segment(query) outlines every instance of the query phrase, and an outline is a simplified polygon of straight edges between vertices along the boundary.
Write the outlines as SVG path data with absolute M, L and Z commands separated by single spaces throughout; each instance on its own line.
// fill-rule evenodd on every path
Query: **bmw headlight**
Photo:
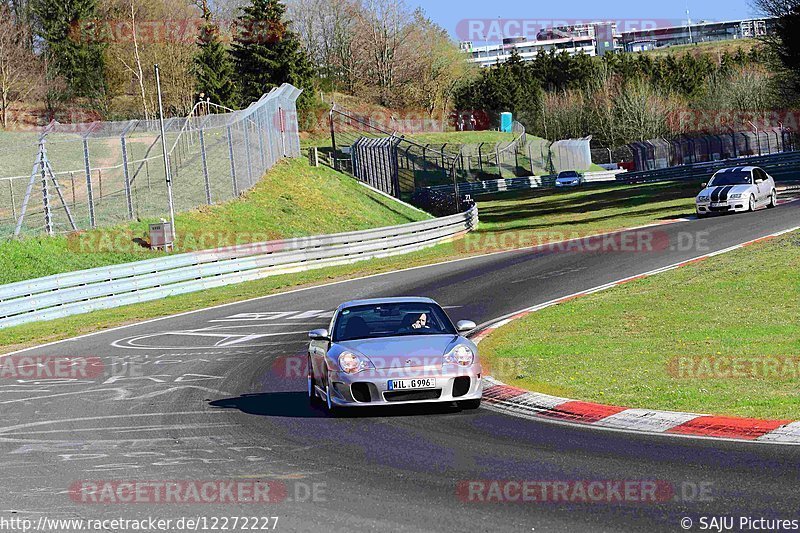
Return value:
M 373 363 L 363 356 L 350 352 L 346 351 L 339 355 L 338 361 L 340 369 L 347 374 L 355 374 L 369 369 L 373 369 L 374 367 Z
M 474 352 L 469 346 L 461 344 L 445 355 L 444 360 L 445 364 L 455 364 L 466 367 L 472 365 L 474 361 Z
M 731 200 L 732 199 L 741 199 L 744 195 L 745 194 L 737 193 L 730 195 Z
M 698 196 L 697 201 L 700 202 L 707 202 L 710 200 L 710 196 Z

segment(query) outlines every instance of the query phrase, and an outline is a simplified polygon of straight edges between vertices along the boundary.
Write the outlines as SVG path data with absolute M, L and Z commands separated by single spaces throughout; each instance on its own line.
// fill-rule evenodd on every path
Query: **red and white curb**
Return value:
M 590 426 L 599 429 L 627 432 L 768 443 L 800 445 L 800 422 L 788 420 L 768 420 L 630 408 L 599 404 L 542 394 L 507 385 L 487 375 L 484 379 L 484 404 L 488 408 L 516 416 Z M 619 280 L 534 306 L 500 318 L 480 327 L 471 338 L 477 344 L 495 330 L 511 322 L 543 309 L 580 297 L 681 267 L 798 230 L 799 226 L 638 275 Z

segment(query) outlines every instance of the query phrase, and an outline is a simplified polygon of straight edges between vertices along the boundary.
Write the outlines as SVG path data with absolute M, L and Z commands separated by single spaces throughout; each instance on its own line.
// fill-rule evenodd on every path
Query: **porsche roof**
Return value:
M 436 302 L 430 298 L 420 297 L 394 297 L 390 298 L 381 298 L 357 300 L 350 301 L 343 303 L 339 306 L 340 309 L 357 306 L 366 305 L 375 305 L 397 303 L 429 303 L 436 304 Z

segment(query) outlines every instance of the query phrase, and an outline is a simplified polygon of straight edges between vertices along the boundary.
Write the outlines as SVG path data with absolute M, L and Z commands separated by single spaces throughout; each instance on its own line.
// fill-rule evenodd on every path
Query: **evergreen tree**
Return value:
M 244 106 L 259 98 L 271 89 L 284 83 L 289 83 L 304 90 L 298 102 L 298 108 L 304 108 L 312 102 L 313 69 L 302 47 L 299 37 L 291 30 L 289 23 L 285 21 L 286 6 L 278 0 L 252 0 L 251 4 L 242 8 L 242 13 L 238 18 L 238 28 L 231 51 L 240 83 L 241 102 Z
M 49 80 L 63 79 L 66 91 L 58 96 L 61 100 L 73 97 L 86 97 L 96 101 L 105 97 L 107 90 L 107 84 L 105 76 L 104 46 L 101 41 L 96 25 L 97 17 L 97 0 L 33 0 L 32 9 L 38 21 L 39 35 L 44 42 L 47 61 L 48 75 Z
M 200 29 L 197 45 L 198 49 L 194 59 L 194 70 L 197 92 L 205 95 L 214 103 L 228 107 L 234 107 L 239 104 L 236 85 L 233 80 L 234 76 L 233 65 L 226 49 L 219 36 L 219 28 L 212 20 L 208 5 L 204 2 L 202 6 L 204 23 Z
M 507 111 L 513 113 L 520 122 L 531 128 L 539 117 L 542 94 L 540 83 L 536 76 L 535 66 L 524 63 L 515 51 L 506 62 L 482 70 L 480 76 L 473 83 L 463 86 L 456 95 L 455 108 L 487 112 L 491 116 L 493 128 L 499 126 L 499 113 Z
M 786 7 L 785 11 L 781 13 L 775 25 L 775 37 L 770 42 L 783 68 L 784 80 L 787 86 L 793 91 L 795 98 L 800 99 L 800 82 L 797 77 L 800 73 L 800 33 L 798 29 L 800 25 L 800 0 L 790 0 L 784 3 Z

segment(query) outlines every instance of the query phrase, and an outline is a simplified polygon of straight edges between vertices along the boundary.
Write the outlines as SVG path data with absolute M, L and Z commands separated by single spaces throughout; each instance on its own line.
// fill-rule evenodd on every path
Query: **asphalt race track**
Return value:
M 327 326 L 329 312 L 343 301 L 363 297 L 415 295 L 432 297 L 448 308 L 451 318 L 484 322 L 526 307 L 800 225 L 800 202 L 757 213 L 675 223 L 645 230 L 654 246 L 636 250 L 590 249 L 527 250 L 508 252 L 303 290 L 127 327 L 27 351 L 23 355 L 97 357 L 104 363 L 99 375 L 89 379 L 32 381 L 0 380 L 0 495 L 0 517 L 101 518 L 279 516 L 276 531 L 543 531 L 681 531 L 680 519 L 708 516 L 794 519 L 800 506 L 800 448 L 612 433 L 516 418 L 485 409 L 469 412 L 452 407 L 363 411 L 361 415 L 333 418 L 308 406 L 303 369 L 307 330 Z M 86 503 L 69 492 L 80 481 L 247 480 L 275 481 L 284 491 L 280 502 L 267 504 Z M 472 502 L 459 490 L 470 480 L 607 481 L 656 480 L 665 490 L 657 502 Z

